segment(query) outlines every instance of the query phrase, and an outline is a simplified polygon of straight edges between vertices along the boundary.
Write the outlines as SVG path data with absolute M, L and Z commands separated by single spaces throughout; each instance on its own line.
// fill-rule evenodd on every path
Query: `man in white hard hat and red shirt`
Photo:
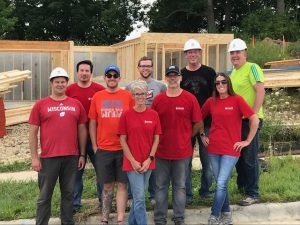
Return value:
M 194 95 L 197 99 L 200 106 L 202 106 L 208 98 L 212 96 L 213 89 L 214 85 L 214 78 L 216 74 L 215 70 L 212 68 L 202 64 L 201 61 L 202 52 L 202 48 L 197 40 L 193 39 L 190 39 L 185 42 L 184 49 L 184 53 L 187 61 L 187 65 L 181 71 L 182 77 L 181 88 L 188 91 Z M 201 182 L 199 192 L 200 197 L 204 198 L 211 197 L 210 189 L 212 184 L 212 176 L 213 176 L 210 164 L 206 147 L 203 144 L 201 140 L 201 135 L 208 135 L 211 122 L 211 118 L 207 117 L 204 121 L 204 133 L 199 133 L 191 140 L 194 148 L 197 140 L 199 145 L 199 152 L 200 160 L 202 165 Z M 187 200 L 187 204 L 191 203 L 193 198 L 192 191 L 192 179 L 191 174 L 192 164 L 190 164 L 190 172 L 188 176 L 186 184 Z
M 242 40 L 236 37 L 229 45 L 228 51 L 230 54 L 230 58 L 234 68 L 230 76 L 235 93 L 243 97 L 245 100 L 258 116 L 260 120 L 260 124 L 256 134 L 250 144 L 241 151 L 241 155 L 237 164 L 236 167 L 238 175 L 237 178 L 237 185 L 239 190 L 246 194 L 246 198 L 239 202 L 240 205 L 245 206 L 259 202 L 260 197 L 258 184 L 259 178 L 258 151 L 259 153 L 259 136 L 258 138 L 259 131 L 262 125 L 263 117 L 262 105 L 264 100 L 265 93 L 264 84 L 264 76 L 260 67 L 254 63 L 247 62 L 247 48 L 246 43 Z M 242 122 L 242 140 L 246 140 L 249 132 L 249 120 L 245 118 Z
M 32 164 L 32 169 L 38 172 L 38 181 L 40 192 L 37 202 L 36 221 L 36 225 L 44 225 L 48 224 L 51 214 L 51 198 L 58 178 L 59 180 L 61 195 L 61 211 L 60 209 L 61 224 L 74 224 L 73 215 L 73 193 L 76 175 L 76 172 L 84 167 L 85 163 L 85 148 L 87 136 L 87 130 L 86 125 L 87 117 L 84 109 L 81 103 L 77 100 L 66 96 L 65 93 L 69 78 L 68 74 L 63 68 L 57 67 L 50 74 L 50 82 L 52 91 L 51 95 L 36 102 L 31 112 L 29 120 L 29 143 L 31 152 Z M 40 129 L 40 137 L 41 151 L 39 156 L 38 152 L 38 133 Z

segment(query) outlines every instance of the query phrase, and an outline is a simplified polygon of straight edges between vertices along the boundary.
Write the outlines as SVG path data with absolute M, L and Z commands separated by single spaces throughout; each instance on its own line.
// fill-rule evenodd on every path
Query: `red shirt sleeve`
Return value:
M 79 106 L 80 110 L 79 124 L 84 124 L 88 121 L 87 117 L 86 112 L 82 104 L 78 101 Z
M 255 112 L 253 110 L 246 102 L 243 97 L 239 96 L 238 97 L 238 101 L 239 109 L 241 112 L 244 118 L 248 118 L 252 116 Z
M 28 122 L 30 124 L 40 126 L 40 121 L 41 123 L 39 113 L 40 108 L 39 110 L 40 106 L 40 101 L 39 101 L 37 102 L 36 102 L 31 111 L 30 116 Z
M 118 130 L 118 134 L 121 135 L 127 135 L 126 122 L 126 112 L 122 113 L 122 114 L 120 118 Z

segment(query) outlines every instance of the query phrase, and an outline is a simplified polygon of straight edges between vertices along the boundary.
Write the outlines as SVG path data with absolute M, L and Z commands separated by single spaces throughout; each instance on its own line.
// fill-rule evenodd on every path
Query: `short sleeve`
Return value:
M 250 81 L 252 85 L 254 85 L 258 82 L 264 82 L 264 77 L 262 69 L 256 64 L 252 64 L 250 68 L 250 72 L 249 77 L 250 75 Z

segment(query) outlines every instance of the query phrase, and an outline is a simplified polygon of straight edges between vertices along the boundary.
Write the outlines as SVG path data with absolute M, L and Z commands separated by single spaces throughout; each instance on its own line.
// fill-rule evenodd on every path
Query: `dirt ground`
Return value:
M 27 123 L 23 123 L 25 124 L 21 124 L 12 126 L 8 126 L 6 127 L 7 135 L 2 138 L 0 138 L 0 163 L 11 163 L 17 161 L 23 161 L 28 160 L 30 159 L 29 138 L 29 127 Z

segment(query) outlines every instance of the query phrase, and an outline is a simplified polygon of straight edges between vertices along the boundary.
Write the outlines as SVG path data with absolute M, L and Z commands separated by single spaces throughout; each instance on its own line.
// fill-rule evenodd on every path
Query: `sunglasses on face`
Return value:
M 112 78 L 113 77 L 115 79 L 119 78 L 121 76 L 118 74 L 106 74 L 104 75 L 108 78 Z
M 215 83 L 217 86 L 221 84 L 223 85 L 228 84 L 228 81 L 226 80 L 222 80 L 220 81 L 215 81 Z

